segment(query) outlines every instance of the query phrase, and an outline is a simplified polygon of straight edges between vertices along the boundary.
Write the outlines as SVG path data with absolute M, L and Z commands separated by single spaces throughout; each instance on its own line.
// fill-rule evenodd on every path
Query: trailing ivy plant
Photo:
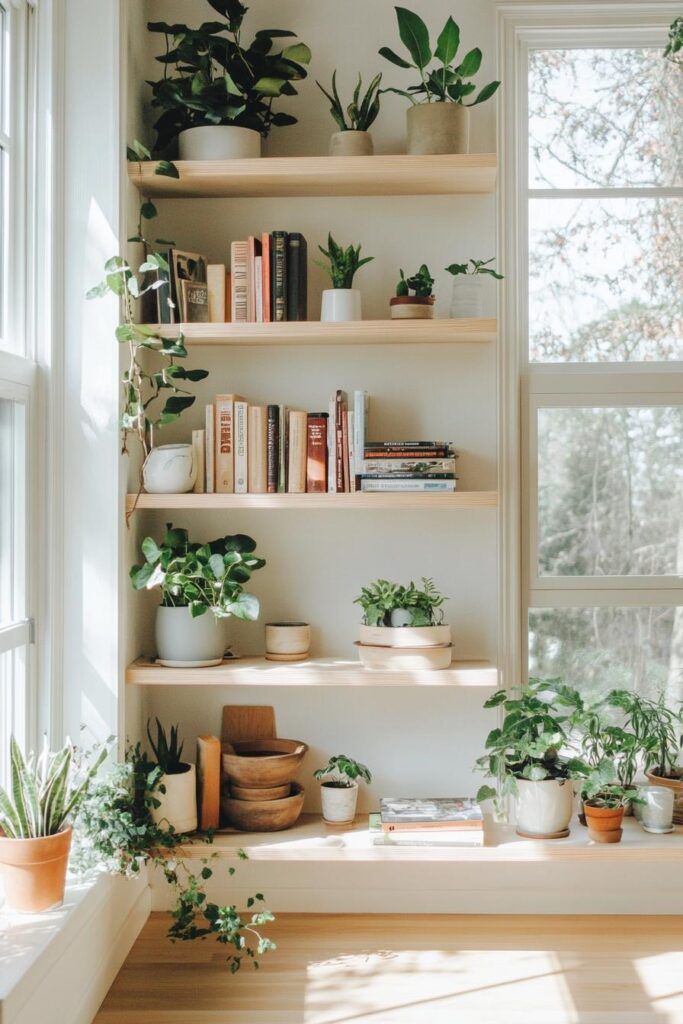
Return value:
M 448 599 L 438 591 L 431 579 L 422 577 L 422 590 L 411 581 L 408 585 L 397 584 L 381 579 L 362 588 L 361 593 L 353 602 L 360 605 L 363 611 L 363 623 L 369 626 L 391 626 L 391 611 L 403 609 L 411 612 L 411 626 L 429 626 L 439 624 L 443 618 L 442 604 Z
M 265 137 L 272 128 L 296 124 L 297 118 L 288 113 L 273 110 L 273 102 L 280 97 L 298 95 L 293 83 L 306 78 L 312 51 L 303 41 L 280 45 L 279 40 L 297 38 L 293 31 L 278 29 L 259 30 L 248 47 L 242 44 L 242 25 L 248 8 L 237 0 L 209 0 L 210 5 L 223 19 L 208 21 L 193 29 L 182 23 L 148 22 L 149 32 L 162 34 L 165 39 L 165 52 L 156 58 L 165 68 L 161 80 L 148 82 L 153 92 L 152 107 L 162 112 L 154 125 L 157 134 L 156 151 L 163 152 L 183 130 L 202 126 L 231 125 L 255 130 Z
M 408 296 L 411 290 L 416 297 L 431 297 L 434 281 L 426 264 L 422 264 L 417 272 L 406 280 L 403 269 L 400 270 L 400 279 L 396 288 L 396 296 Z
M 331 757 L 325 766 L 314 771 L 314 778 L 320 780 L 327 779 L 324 784 L 336 788 L 350 788 L 353 782 L 359 778 L 367 783 L 372 781 L 371 771 L 363 764 L 358 762 L 346 755 L 341 754 Z
M 328 273 L 331 279 L 333 288 L 338 289 L 348 289 L 352 288 L 355 274 L 362 266 L 372 261 L 375 257 L 368 257 L 360 258 L 361 245 L 354 246 L 350 245 L 345 249 L 338 245 L 329 232 L 328 237 L 328 247 L 326 251 L 322 246 L 318 247 L 320 251 L 327 259 L 328 263 L 316 259 L 314 262 Z
M 361 100 L 362 80 L 360 73 L 353 95 L 352 102 L 345 108 L 337 91 L 336 79 L 337 71 L 332 74 L 331 93 L 326 90 L 320 82 L 316 81 L 317 85 L 330 102 L 330 112 L 340 131 L 368 131 L 378 116 L 380 108 L 380 86 L 382 77 L 382 73 L 375 75 Z M 347 114 L 349 119 L 348 125 L 346 118 Z
M 437 39 L 434 51 L 431 46 L 428 28 L 418 15 L 404 7 L 396 7 L 399 35 L 412 60 L 406 60 L 387 47 L 382 47 L 378 53 L 399 68 L 417 71 L 421 81 L 405 90 L 394 88 L 382 90 L 396 93 L 410 100 L 411 104 L 438 102 L 451 102 L 470 107 L 490 99 L 498 89 L 500 82 L 494 81 L 484 86 L 470 103 L 464 103 L 465 99 L 474 93 L 476 86 L 470 79 L 479 71 L 483 55 L 479 48 L 471 49 L 456 66 L 455 60 L 460 44 L 460 28 L 450 16 Z M 429 68 L 434 59 L 436 66 Z
M 498 280 L 502 280 L 504 276 L 495 270 L 488 265 L 495 262 L 495 257 L 485 261 L 471 259 L 467 262 L 463 263 L 453 263 L 446 267 L 446 271 L 454 276 L 465 275 L 489 275 Z

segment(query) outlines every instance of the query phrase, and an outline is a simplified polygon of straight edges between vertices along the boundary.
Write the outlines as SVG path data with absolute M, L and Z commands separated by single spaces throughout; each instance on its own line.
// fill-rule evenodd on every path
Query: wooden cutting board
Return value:
M 222 731 L 221 738 L 223 742 L 236 743 L 244 740 L 265 739 L 276 738 L 276 729 L 274 708 L 269 706 L 229 705 L 223 707 Z

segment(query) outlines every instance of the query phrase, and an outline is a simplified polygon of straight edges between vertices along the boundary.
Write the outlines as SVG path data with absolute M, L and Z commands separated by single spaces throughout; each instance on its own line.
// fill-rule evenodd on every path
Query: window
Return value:
M 628 685 L 650 695 L 664 691 L 670 700 L 683 700 L 683 296 L 680 267 L 683 254 L 683 139 L 680 128 L 683 74 L 663 57 L 669 24 L 679 12 L 675 4 L 615 6 L 595 3 L 588 15 L 565 3 L 550 13 L 502 13 L 503 57 L 512 95 L 506 102 L 507 118 L 518 123 L 517 150 L 507 153 L 509 222 L 516 224 L 516 237 L 505 244 L 506 262 L 516 262 L 504 316 L 519 337 L 515 377 L 521 380 L 520 506 L 521 630 L 518 664 L 521 674 L 558 675 L 590 694 Z

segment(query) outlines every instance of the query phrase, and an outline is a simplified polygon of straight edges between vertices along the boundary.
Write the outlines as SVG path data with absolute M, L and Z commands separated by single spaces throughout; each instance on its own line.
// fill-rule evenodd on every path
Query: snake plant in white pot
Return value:
M 147 725 L 147 735 L 157 764 L 161 772 L 157 797 L 158 806 L 152 807 L 151 812 L 154 822 L 161 827 L 171 827 L 175 832 L 184 833 L 195 831 L 197 826 L 196 766 L 182 760 L 183 742 L 179 742 L 178 725 L 172 726 L 168 736 L 162 723 L 156 718 L 156 742 L 152 736 L 149 721 Z

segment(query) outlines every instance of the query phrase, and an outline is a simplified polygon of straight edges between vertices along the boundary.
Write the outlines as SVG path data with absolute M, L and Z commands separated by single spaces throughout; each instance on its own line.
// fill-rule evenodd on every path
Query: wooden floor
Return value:
M 683 919 L 675 917 L 529 917 L 382 915 L 372 916 L 282 915 L 267 933 L 278 942 L 278 951 L 264 958 L 260 971 L 246 970 L 233 978 L 225 967 L 219 946 L 206 942 L 172 945 L 165 940 L 166 916 L 152 915 L 95 1019 L 95 1024 L 395 1024 L 648 1024 L 683 1024 Z

